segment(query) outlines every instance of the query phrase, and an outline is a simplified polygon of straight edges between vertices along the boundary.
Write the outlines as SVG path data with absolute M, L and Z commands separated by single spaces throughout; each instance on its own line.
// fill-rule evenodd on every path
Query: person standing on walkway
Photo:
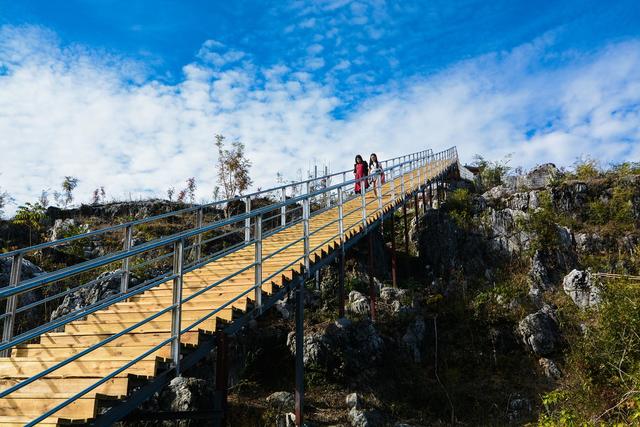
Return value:
M 373 185 L 374 194 L 376 197 L 378 196 L 377 191 L 377 183 L 379 178 L 380 185 L 384 184 L 385 180 L 384 172 L 381 163 L 379 162 L 375 153 L 370 154 L 369 169 L 369 174 L 372 176 L 371 181 Z
M 364 185 L 365 192 L 368 187 L 369 183 L 367 178 L 368 174 L 368 168 L 367 163 L 363 161 L 362 155 L 357 155 L 355 158 L 354 173 L 356 181 L 355 186 L 355 193 L 360 194 Z

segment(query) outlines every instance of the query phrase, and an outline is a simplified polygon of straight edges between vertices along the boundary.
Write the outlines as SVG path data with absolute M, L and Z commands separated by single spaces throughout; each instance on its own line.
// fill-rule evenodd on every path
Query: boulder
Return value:
M 284 391 L 278 391 L 280 392 L 275 392 L 268 396 L 266 400 L 270 408 L 277 412 L 278 414 L 290 412 L 294 411 L 295 401 L 294 396 L 292 393 Z
M 527 173 L 523 175 L 518 176 L 516 180 L 516 187 L 519 189 L 524 189 L 533 190 L 542 189 L 548 186 L 558 173 L 559 172 L 556 166 L 551 163 L 545 163 L 547 164 L 538 165 Z
M 352 394 L 347 395 L 345 401 L 348 409 L 356 408 L 357 409 L 362 409 L 363 405 L 363 400 L 361 396 L 357 393 L 350 393 Z
M 524 343 L 531 351 L 540 356 L 548 356 L 553 354 L 560 348 L 561 340 L 559 327 L 556 315 L 554 309 L 548 305 L 544 305 L 540 310 L 525 317 L 518 325 L 518 331 Z
M 50 320 L 53 320 L 92 305 L 96 303 L 119 293 L 121 284 L 121 277 L 117 270 L 109 272 L 105 272 L 101 274 L 96 278 L 96 282 L 90 285 L 79 289 L 65 296 L 61 304 L 52 312 Z M 135 286 L 139 281 L 133 274 L 130 278 L 130 286 Z
M 512 422 L 516 422 L 521 420 L 527 417 L 531 414 L 532 410 L 532 404 L 530 400 L 517 394 L 510 399 L 507 406 L 507 418 Z
M 563 287 L 564 291 L 573 301 L 579 308 L 584 309 L 598 306 L 601 301 L 601 295 L 600 290 L 593 282 L 591 274 L 586 271 L 582 271 L 575 269 L 564 277 L 563 282 Z
M 86 224 L 77 224 L 74 218 L 68 218 L 66 219 L 56 219 L 52 227 L 49 232 L 49 237 L 50 241 L 58 240 L 64 237 L 68 237 L 74 235 L 85 233 L 89 231 L 89 226 Z
M 553 380 L 559 380 L 562 376 L 562 372 L 555 362 L 551 359 L 545 358 L 544 357 L 539 359 L 539 364 L 547 378 Z
M 199 411 L 210 410 L 214 405 L 214 391 L 207 381 L 203 379 L 188 377 L 175 377 L 160 394 L 158 400 L 159 408 L 164 411 L 180 412 L 187 411 Z
M 347 310 L 356 314 L 364 315 L 368 315 L 370 310 L 370 304 L 368 298 L 361 293 L 354 290 L 349 293 L 347 306 L 346 307 Z
M 422 360 L 422 348 L 425 335 L 426 327 L 424 319 L 420 316 L 418 316 L 415 321 L 408 326 L 406 331 L 402 338 L 402 345 L 416 363 L 420 363 Z
M 375 370 L 381 361 L 384 347 L 384 341 L 369 319 L 353 322 L 343 318 L 335 322 L 321 325 L 315 331 L 305 331 L 303 346 L 303 360 L 305 365 L 311 366 L 315 369 L 323 371 L 326 375 L 341 378 L 347 378 L 351 381 L 368 380 L 375 374 Z M 295 332 L 290 332 L 287 339 L 287 345 L 292 354 L 295 354 Z

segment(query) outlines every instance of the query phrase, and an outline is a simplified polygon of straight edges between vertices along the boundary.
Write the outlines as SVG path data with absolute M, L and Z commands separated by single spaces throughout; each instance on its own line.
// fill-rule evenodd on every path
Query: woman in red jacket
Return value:
M 358 155 L 355 157 L 354 174 L 356 179 L 366 178 L 368 175 L 368 167 L 367 163 L 363 161 L 362 155 Z M 364 184 L 365 192 L 369 185 L 368 179 L 363 179 L 355 183 L 355 194 L 361 194 L 362 185 Z

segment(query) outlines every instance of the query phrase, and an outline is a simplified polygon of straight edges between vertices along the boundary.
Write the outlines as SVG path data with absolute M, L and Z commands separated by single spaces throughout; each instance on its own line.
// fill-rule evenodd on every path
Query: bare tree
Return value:
M 175 188 L 173 187 L 169 187 L 167 190 L 167 197 L 170 202 L 171 202 L 175 193 Z
M 37 202 L 45 208 L 47 208 L 49 204 L 49 197 L 48 190 L 45 190 L 43 189 L 39 198 Z
M 13 200 L 9 194 L 5 191 L 0 188 L 0 218 L 4 213 L 4 207 L 8 204 L 12 202 Z
M 64 206 L 67 207 L 73 200 L 73 191 L 77 186 L 79 181 L 78 178 L 71 176 L 65 176 L 62 185 L 62 189 L 64 193 Z
M 92 200 L 92 204 L 97 204 L 101 202 L 104 203 L 106 198 L 106 193 L 103 185 L 102 187 L 97 188 L 93 191 Z
M 230 199 L 241 194 L 251 186 L 252 181 L 249 175 L 249 170 L 251 166 L 251 162 L 245 157 L 244 144 L 239 141 L 234 141 L 229 150 L 225 145 L 225 137 L 219 134 L 215 135 L 216 140 L 215 144 L 218 150 L 218 179 L 225 199 Z
M 187 179 L 186 183 L 187 185 L 186 189 L 186 193 L 190 202 L 190 203 L 194 204 L 195 202 L 195 191 L 197 187 L 196 184 L 195 179 L 196 178 L 192 177 Z

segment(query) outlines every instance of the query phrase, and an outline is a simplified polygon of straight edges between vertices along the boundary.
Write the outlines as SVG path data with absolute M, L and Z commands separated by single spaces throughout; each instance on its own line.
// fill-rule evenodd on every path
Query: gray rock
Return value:
M 56 219 L 52 227 L 49 232 L 50 236 L 50 241 L 54 241 L 66 236 L 70 233 L 74 235 L 84 233 L 90 231 L 87 224 L 77 224 L 75 220 L 71 218 L 65 219 Z
M 348 411 L 348 417 L 353 427 L 376 427 L 385 425 L 383 418 L 377 413 L 378 412 L 361 410 L 353 407 Z
M 543 371 L 546 377 L 552 380 L 559 380 L 562 376 L 562 372 L 555 362 L 551 359 L 545 358 L 544 357 L 539 359 L 539 364 Z
M 537 249 L 532 259 L 532 264 L 529 273 L 529 275 L 532 281 L 533 288 L 537 289 L 548 290 L 553 289 L 553 283 L 550 277 L 544 262 L 542 253 Z
M 402 338 L 402 345 L 408 352 L 412 358 L 416 363 L 420 363 L 422 359 L 421 355 L 421 351 L 426 329 L 425 323 L 423 318 L 420 315 L 414 322 L 410 324 Z
M 347 310 L 357 314 L 364 315 L 369 315 L 370 305 L 368 298 L 359 292 L 354 290 L 349 293 L 348 299 Z
M 486 200 L 491 200 L 504 199 L 508 197 L 513 194 L 513 190 L 508 187 L 504 185 L 501 185 L 494 187 L 482 194 L 482 198 Z
M 407 297 L 408 293 L 408 290 L 399 288 L 387 287 L 382 287 L 380 293 L 380 298 L 384 301 L 390 303 L 395 300 L 400 300 Z
M 363 400 L 361 396 L 359 394 L 355 393 L 350 393 L 352 394 L 347 395 L 345 400 L 346 402 L 347 408 L 351 409 L 354 408 L 358 409 L 362 409 L 363 405 Z
M 284 414 L 280 414 L 276 415 L 275 422 L 275 426 L 278 427 L 294 427 L 296 426 L 295 419 L 295 414 L 293 413 L 286 413 Z
M 275 392 L 268 396 L 266 400 L 270 407 L 279 413 L 283 413 L 290 412 L 294 410 L 295 402 L 294 396 L 292 393 L 284 391 Z
M 341 319 L 336 322 L 322 325 L 320 329 L 305 333 L 303 345 L 303 360 L 306 365 L 312 365 L 316 369 L 324 371 L 326 375 L 345 376 L 354 381 L 370 379 L 375 373 L 376 366 L 381 362 L 384 345 L 384 341 L 370 321 L 366 320 L 355 322 L 351 322 L 345 319 Z M 287 345 L 293 355 L 295 353 L 295 335 L 292 331 L 287 338 Z
M 542 189 L 548 186 L 554 178 L 559 172 L 556 166 L 552 163 L 548 163 L 537 166 L 526 174 L 517 177 L 516 186 L 519 189 L 527 189 L 531 190 Z
M 22 259 L 20 270 L 20 279 L 23 280 L 29 279 L 45 273 L 40 267 L 25 259 Z M 12 258 L 4 258 L 0 260 L 0 288 L 8 286 L 10 281 L 11 268 L 13 260 Z M 18 296 L 19 307 L 30 304 L 38 300 L 41 294 L 41 289 L 26 292 Z M 0 310 L 4 310 L 4 303 L 2 303 Z
M 519 210 L 508 209 L 496 210 L 491 209 L 488 217 L 487 230 L 488 236 L 490 240 L 490 246 L 495 250 L 499 252 L 505 252 L 511 255 L 517 254 L 528 248 L 531 240 L 529 235 L 518 227 L 518 223 L 527 219 L 529 215 Z
M 121 281 L 121 277 L 115 270 L 111 272 L 105 272 L 101 274 L 96 278 L 96 282 L 89 286 L 84 287 L 76 291 L 65 296 L 61 304 L 52 312 L 50 321 L 96 303 L 119 293 Z M 133 275 L 130 279 L 130 286 L 135 286 L 139 281 Z
M 507 410 L 507 416 L 509 420 L 513 422 L 518 421 L 532 413 L 532 405 L 530 400 L 519 395 L 515 395 L 515 396 L 509 399 Z
M 164 411 L 194 411 L 209 410 L 214 404 L 213 400 L 214 392 L 206 380 L 202 379 L 187 377 L 175 377 L 169 384 L 160 394 L 158 401 L 159 407 Z
M 540 356 L 549 356 L 556 352 L 559 348 L 561 341 L 560 332 L 556 316 L 554 311 L 549 305 L 544 305 L 540 310 L 525 317 L 518 325 L 518 331 L 527 347 L 536 354 Z
M 601 301 L 601 293 L 599 288 L 594 284 L 590 273 L 586 271 L 582 271 L 575 269 L 564 277 L 563 282 L 563 288 L 565 292 L 579 308 L 584 309 L 592 307 L 597 307 Z

